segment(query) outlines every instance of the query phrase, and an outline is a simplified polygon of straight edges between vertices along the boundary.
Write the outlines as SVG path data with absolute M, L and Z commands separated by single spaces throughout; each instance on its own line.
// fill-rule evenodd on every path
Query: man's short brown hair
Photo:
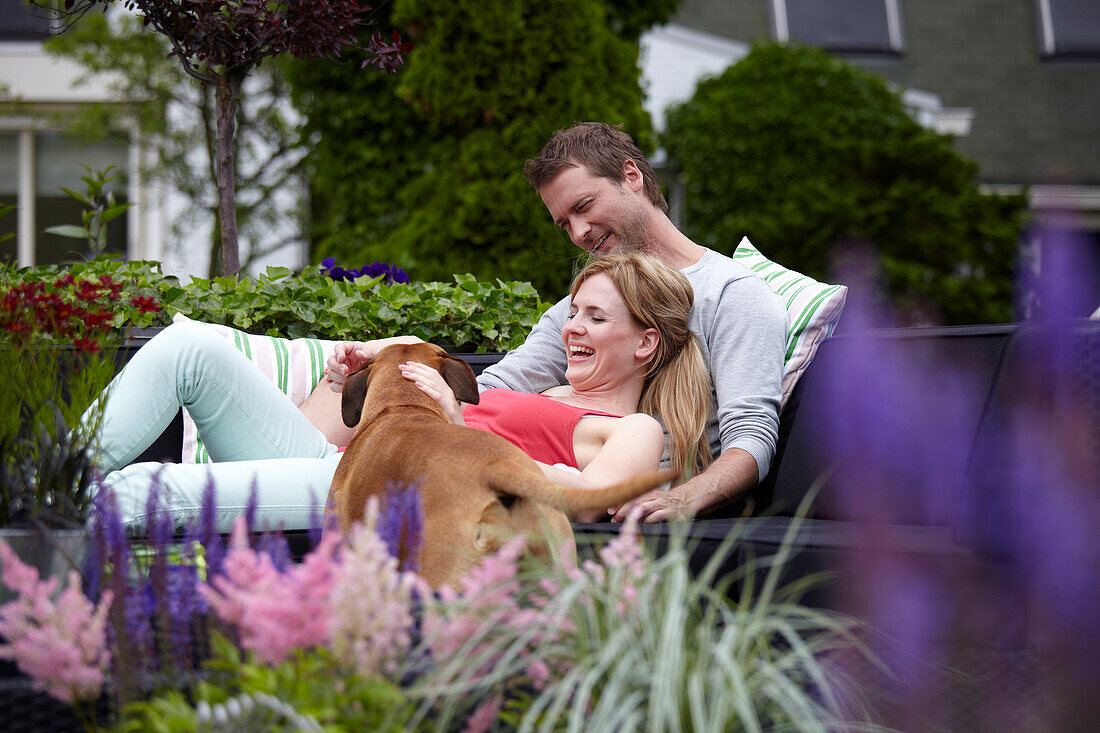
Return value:
M 621 184 L 623 180 L 623 164 L 628 160 L 632 160 L 643 175 L 644 192 L 649 200 L 663 212 L 668 213 L 668 206 L 651 165 L 629 135 L 621 130 L 621 125 L 613 126 L 599 122 L 579 122 L 568 128 L 556 131 L 548 142 L 535 158 L 526 161 L 523 171 L 526 180 L 538 191 L 566 168 L 583 165 L 595 175 L 607 178 Z

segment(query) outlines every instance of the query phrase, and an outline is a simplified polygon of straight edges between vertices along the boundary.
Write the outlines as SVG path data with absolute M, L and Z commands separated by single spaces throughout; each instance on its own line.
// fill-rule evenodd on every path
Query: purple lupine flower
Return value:
M 127 656 L 126 663 L 132 665 L 134 671 L 139 673 L 150 671 L 158 666 L 153 623 L 154 601 L 151 590 L 147 584 L 122 580 L 113 588 L 123 591 L 123 596 L 115 601 L 120 606 L 124 625 L 124 637 L 115 637 L 111 644 L 122 656 L 124 649 Z
M 293 563 L 288 544 L 285 537 L 281 531 L 268 531 L 261 535 L 257 543 L 257 551 L 268 555 L 271 559 L 273 567 L 281 573 L 286 571 Z
M 200 581 L 197 567 L 192 564 L 173 564 L 169 566 L 166 578 L 165 610 L 168 621 L 168 638 L 169 646 L 179 669 L 191 669 L 194 665 L 192 643 L 192 629 L 197 617 L 206 612 L 206 602 L 196 590 Z
M 332 532 L 339 532 L 339 524 L 334 504 L 330 498 L 326 500 L 326 512 L 323 516 L 322 523 L 322 535 Z
M 148 615 L 151 621 L 154 635 L 168 632 L 165 626 L 170 626 L 167 616 L 168 594 L 168 555 L 172 538 L 172 521 L 168 512 L 162 510 L 160 499 L 161 487 L 159 479 L 155 478 L 149 490 L 146 505 L 146 515 L 148 519 L 146 534 L 148 544 L 147 548 L 151 555 L 144 570 L 145 580 L 139 593 L 142 600 L 142 611 Z M 155 662 L 157 667 L 162 669 L 173 661 L 170 657 L 162 658 L 162 654 L 156 654 Z M 163 644 L 155 643 L 154 648 L 159 651 L 163 649 Z
M 197 526 L 190 527 L 187 536 L 189 544 L 196 540 L 204 549 L 208 578 L 220 573 L 225 555 L 225 548 L 223 540 L 217 530 L 217 514 L 216 491 L 212 476 L 208 481 L 204 490 Z
M 147 580 L 144 586 L 145 610 L 154 621 L 156 632 L 162 639 L 157 645 L 159 669 L 191 669 L 193 665 L 191 631 L 195 616 L 205 610 L 205 601 L 197 594 L 198 573 L 192 553 L 188 550 L 174 562 L 171 557 L 173 528 L 171 516 L 161 505 L 161 488 L 158 481 L 151 489 L 147 509 L 150 519 L 147 535 L 153 556 L 148 568 Z
M 309 524 L 307 528 L 307 535 L 309 543 L 309 549 L 314 548 L 320 543 L 324 529 L 324 512 L 319 510 L 319 506 L 316 499 L 316 495 L 311 488 L 310 493 L 310 503 Z
M 1100 492 L 1100 333 L 1080 320 L 1100 304 L 1095 249 L 1080 245 L 1081 234 L 1065 227 L 1043 232 L 1043 269 L 1030 285 L 1029 308 L 1042 319 L 1020 325 L 999 357 L 997 377 L 958 364 L 935 349 L 944 337 L 929 338 L 926 349 L 901 349 L 922 335 L 869 333 L 848 343 L 847 353 L 813 375 L 829 402 L 818 434 L 841 465 L 823 497 L 837 516 L 858 520 L 862 551 L 851 555 L 847 576 L 858 580 L 845 589 L 860 616 L 874 618 L 891 642 L 881 650 L 905 684 L 901 691 L 911 715 L 925 727 L 945 711 L 934 709 L 944 680 L 934 678 L 937 663 L 950 664 L 951 640 L 965 639 L 979 648 L 1018 649 L 1043 657 L 1034 695 L 1019 695 L 1011 702 L 1021 717 L 1042 716 L 1049 701 L 1088 713 L 1074 719 L 1093 720 L 1100 711 L 1085 687 L 1100 674 L 1100 637 L 1093 619 L 1100 602 Z M 930 524 L 951 529 L 963 546 L 943 557 L 925 551 L 897 552 L 888 524 Z M 875 327 L 887 321 L 858 296 L 874 289 L 851 281 L 846 324 Z M 993 682 L 974 694 L 976 718 L 1000 715 Z
M 258 498 L 258 483 L 256 479 L 253 479 L 244 512 L 245 522 L 247 531 L 251 534 L 257 530 Z
M 109 492 L 100 485 L 95 488 L 88 521 L 90 541 L 84 560 L 84 576 L 86 580 L 85 591 L 89 598 L 93 600 L 99 596 L 104 576 L 104 565 L 110 553 L 110 541 L 108 531 L 108 519 L 105 514 L 108 510 L 108 505 L 114 498 L 108 496 Z
M 110 587 L 115 599 L 109 613 L 108 635 L 110 646 L 115 652 L 112 656 L 118 678 L 132 681 L 135 675 L 146 669 L 145 665 L 152 656 L 153 639 L 149 613 L 145 603 L 145 594 L 135 588 L 132 558 L 126 532 L 114 493 L 101 486 L 97 493 L 90 519 L 91 542 L 100 560 L 100 573 L 106 568 L 110 569 Z M 96 581 L 97 586 L 103 582 L 102 575 Z
M 419 572 L 418 560 L 423 531 L 423 512 L 417 485 L 413 484 L 403 488 L 390 482 L 386 488 L 378 521 L 377 533 L 385 544 L 390 555 L 399 559 L 401 571 Z

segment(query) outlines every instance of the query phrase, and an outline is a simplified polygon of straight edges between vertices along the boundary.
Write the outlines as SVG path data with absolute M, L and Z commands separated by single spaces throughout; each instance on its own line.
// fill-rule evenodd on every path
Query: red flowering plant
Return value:
M 125 283 L 106 275 L 87 280 L 62 271 L 50 280 L 25 279 L 5 268 L 3 273 L 17 277 L 0 277 L 0 377 L 6 388 L 0 391 L 0 526 L 17 525 L 61 527 L 82 524 L 89 507 L 89 491 L 94 475 L 94 450 L 103 404 L 97 399 L 116 370 L 111 338 L 122 317 L 119 309 L 141 313 L 161 310 L 158 302 L 146 296 L 124 296 Z

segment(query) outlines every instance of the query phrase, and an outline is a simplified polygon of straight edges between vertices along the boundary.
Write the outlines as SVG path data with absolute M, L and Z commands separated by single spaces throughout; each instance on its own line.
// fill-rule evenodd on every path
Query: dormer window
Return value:
M 792 40 L 836 53 L 900 54 L 904 49 L 899 11 L 897 0 L 772 0 L 773 21 L 776 39 L 780 41 Z
M 1037 0 L 1039 46 L 1041 55 L 1045 57 L 1064 57 L 1100 58 L 1100 4 L 1095 0 Z

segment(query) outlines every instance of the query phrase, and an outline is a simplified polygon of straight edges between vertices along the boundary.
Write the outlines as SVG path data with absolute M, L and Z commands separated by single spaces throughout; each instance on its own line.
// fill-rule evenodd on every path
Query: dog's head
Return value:
M 410 382 L 400 375 L 398 365 L 411 361 L 423 363 L 439 371 L 459 401 L 470 404 L 478 404 L 479 394 L 473 371 L 467 362 L 452 356 L 438 346 L 427 343 L 411 344 L 396 344 L 384 348 L 370 361 L 347 378 L 342 392 L 341 411 L 343 422 L 349 427 L 355 427 L 362 418 L 369 390 L 386 391 L 384 400 L 387 404 L 406 403 L 435 406 L 435 402 L 422 393 Z

